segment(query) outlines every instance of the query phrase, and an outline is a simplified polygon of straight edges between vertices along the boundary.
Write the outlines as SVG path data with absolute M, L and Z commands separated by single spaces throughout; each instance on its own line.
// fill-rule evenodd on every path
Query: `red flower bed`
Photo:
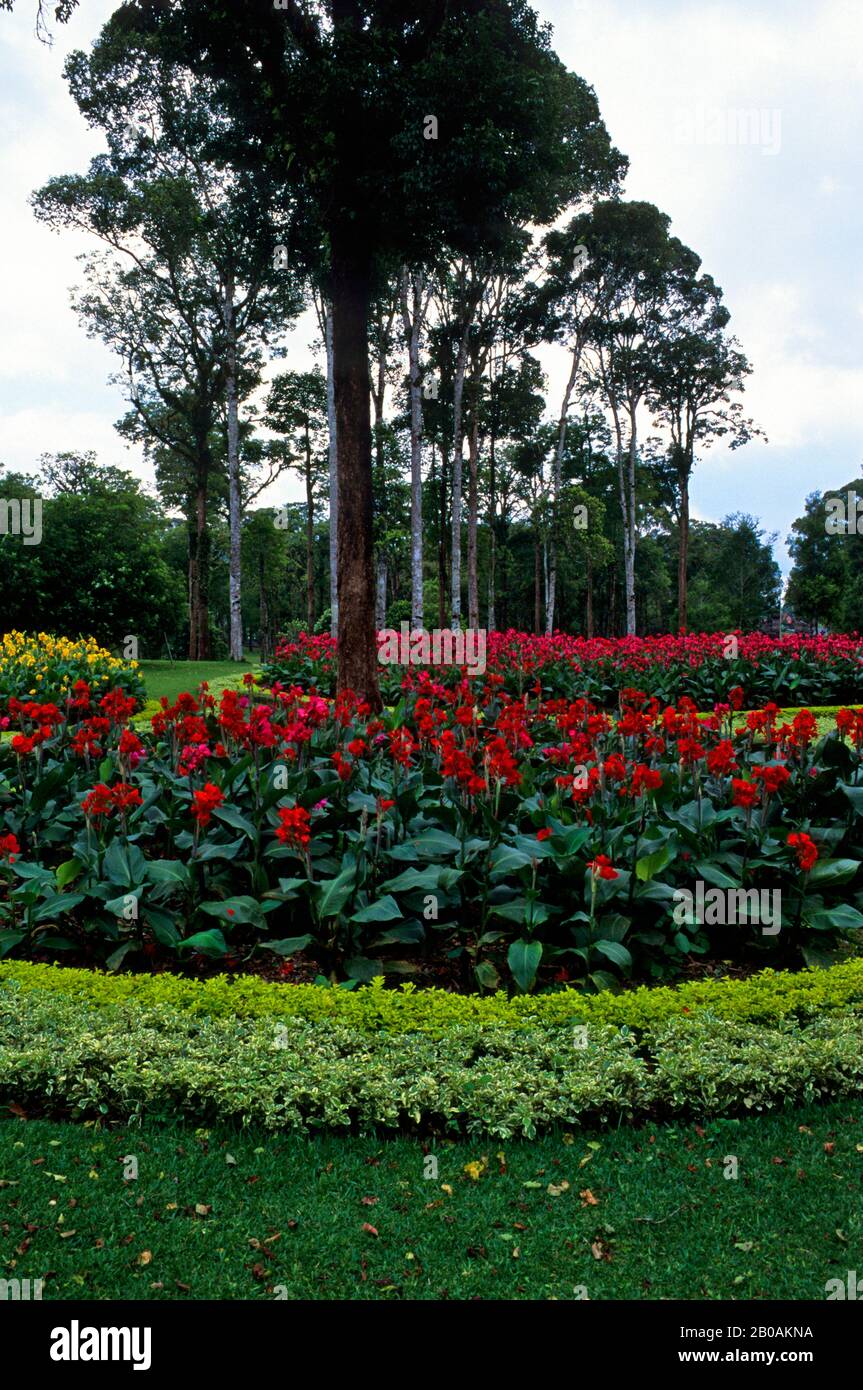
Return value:
M 403 976 L 442 951 L 470 983 L 493 988 L 506 976 L 521 989 L 572 979 L 602 989 L 630 976 L 666 976 L 695 954 L 787 961 L 827 959 L 843 934 L 863 926 L 859 814 L 863 803 L 863 710 L 842 710 L 835 733 L 821 740 L 808 710 L 784 721 L 774 701 L 740 719 L 729 700 L 704 717 L 687 696 L 670 705 L 630 687 L 614 715 L 583 698 L 512 696 L 501 679 L 445 684 L 425 671 L 411 671 L 398 707 L 378 717 L 348 693 L 331 702 L 296 685 L 181 696 L 154 716 L 150 732 L 130 730 L 128 701 L 82 694 L 74 711 L 34 702 L 16 704 L 17 735 L 0 750 L 1 847 L 0 951 L 41 956 L 65 952 L 112 963 L 208 957 L 231 967 L 264 950 L 286 957 L 303 949 L 329 974 L 362 980 L 389 970 Z
M 863 639 L 856 634 L 813 637 L 792 635 L 778 639 L 755 633 L 721 633 L 668 636 L 589 639 L 557 633 L 549 637 L 509 631 L 488 633 L 485 676 L 474 678 L 477 685 L 502 685 L 511 695 L 529 693 L 574 698 L 581 694 L 606 707 L 615 707 L 627 686 L 638 685 L 668 703 L 687 695 L 703 709 L 738 692 L 749 708 L 772 702 L 790 705 L 832 705 L 863 696 Z M 312 685 L 326 693 L 334 689 L 336 644 L 329 636 L 300 635 L 296 640 L 281 643 L 267 672 L 269 678 Z M 396 699 L 401 688 L 414 688 L 418 667 L 381 667 L 381 683 L 388 700 Z M 449 683 L 459 679 L 463 672 L 438 667 L 435 674 Z

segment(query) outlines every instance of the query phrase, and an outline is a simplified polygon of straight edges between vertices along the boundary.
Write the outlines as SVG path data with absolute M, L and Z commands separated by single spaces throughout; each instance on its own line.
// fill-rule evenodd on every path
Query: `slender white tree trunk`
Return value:
M 571 369 L 564 395 L 559 420 L 558 436 L 553 467 L 552 484 L 552 526 L 547 604 L 546 611 L 546 635 L 551 636 L 554 626 L 557 589 L 558 557 L 559 509 L 562 478 L 562 461 L 565 448 L 569 408 L 579 368 L 582 351 L 581 341 L 577 341 L 572 353 Z
M 388 574 L 387 561 L 383 556 L 379 556 L 377 562 L 376 589 L 376 606 L 375 617 L 376 629 L 379 631 L 384 628 L 386 620 L 387 596 L 387 580 Z
M 453 407 L 454 416 L 452 492 L 451 599 L 451 625 L 453 631 L 458 631 L 461 625 L 461 524 L 463 468 L 463 396 L 467 357 L 468 331 L 469 326 L 466 326 L 459 346 L 454 380 Z
M 636 471 L 637 437 L 635 414 L 630 412 L 630 435 L 626 463 L 625 495 L 624 504 L 624 554 L 625 566 L 627 635 L 636 635 L 635 562 L 637 537 L 636 524 Z
M 242 514 L 240 484 L 238 399 L 237 388 L 237 350 L 234 308 L 234 276 L 229 272 L 225 277 L 223 311 L 226 339 L 226 383 L 227 439 L 229 493 L 229 600 L 230 622 L 230 660 L 243 661 L 242 595 L 241 590 L 241 530 Z
M 476 402 L 474 398 L 468 437 L 469 475 L 468 500 L 468 626 L 475 631 L 479 626 L 478 557 L 478 473 L 479 451 L 478 425 L 476 415 Z
M 331 307 L 327 305 L 325 313 L 325 340 L 327 371 L 327 405 L 329 448 L 329 535 L 331 636 L 336 638 L 338 630 L 338 577 L 337 554 L 338 520 L 338 461 L 333 366 L 333 328 Z
M 401 310 L 409 360 L 410 423 L 411 433 L 411 615 L 412 631 L 424 627 L 422 512 L 422 442 L 423 420 L 421 386 L 420 351 L 424 313 L 424 282 L 422 274 L 418 272 L 411 277 L 407 267 L 403 270 L 401 282 Z

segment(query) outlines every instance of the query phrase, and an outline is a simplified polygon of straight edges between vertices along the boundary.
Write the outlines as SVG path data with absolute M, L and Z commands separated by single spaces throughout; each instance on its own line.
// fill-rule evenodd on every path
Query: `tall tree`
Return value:
M 33 199 L 37 215 L 53 224 L 84 226 L 138 271 L 136 294 L 143 300 L 149 295 L 158 306 L 150 325 L 169 314 L 172 333 L 189 338 L 193 313 L 200 348 L 205 338 L 218 364 L 216 390 L 225 405 L 230 531 L 230 644 L 232 659 L 242 659 L 240 544 L 241 501 L 239 456 L 241 385 L 247 393 L 256 380 L 255 367 L 268 336 L 299 310 L 298 291 L 291 275 L 275 274 L 260 207 L 248 178 L 227 166 L 220 152 L 220 122 L 213 85 L 184 69 L 153 35 L 133 42 L 109 25 L 90 54 L 72 53 L 65 68 L 70 89 L 83 115 L 106 134 L 110 152 L 94 160 L 87 176 L 52 179 Z M 206 628 L 195 596 L 190 650 L 207 646 Z M 206 539 L 197 534 L 190 556 L 190 575 L 200 572 L 194 552 Z M 158 340 L 151 332 L 149 350 L 153 369 L 161 352 Z M 196 504 L 196 517 L 202 522 L 207 509 Z M 206 473 L 199 460 L 200 482 Z
M 428 265 L 444 239 L 458 255 L 506 243 L 512 225 L 550 223 L 567 203 L 598 183 L 613 184 L 623 162 L 611 148 L 591 88 L 564 68 L 551 50 L 549 32 L 522 0 L 329 0 L 313 9 L 292 0 L 277 10 L 266 0 L 242 6 L 215 7 L 203 0 L 139 0 L 122 11 L 127 24 L 134 15 L 175 32 L 192 66 L 200 64 L 220 81 L 234 121 L 235 159 L 254 160 L 271 177 L 275 193 L 286 188 L 303 238 L 327 246 L 326 289 L 332 303 L 335 394 L 339 456 L 339 682 L 380 706 L 375 642 L 368 322 L 374 283 L 381 263 Z
M 284 463 L 300 471 L 304 482 L 306 515 L 306 625 L 309 632 L 314 631 L 315 617 L 314 586 L 314 549 L 315 499 L 324 475 L 324 452 L 327 433 L 327 390 L 325 378 L 318 369 L 304 373 L 289 372 L 278 375 L 273 381 L 266 402 L 265 425 L 284 438 Z
M 638 528 L 637 465 L 639 454 L 639 418 L 653 379 L 654 359 L 660 341 L 669 331 L 669 311 L 675 282 L 693 279 L 699 264 L 696 254 L 669 233 L 669 218 L 650 203 L 609 200 L 598 203 L 592 212 L 575 217 L 567 230 L 571 250 L 584 245 L 588 259 L 583 272 L 586 293 L 593 299 L 589 328 L 589 343 L 595 362 L 595 378 L 600 385 L 613 422 L 618 476 L 618 489 L 623 529 L 626 630 L 629 635 L 636 631 L 636 589 L 635 568 Z
M 424 623 L 422 510 L 422 438 L 423 426 L 421 344 L 430 295 L 424 274 L 405 266 L 402 271 L 400 286 L 400 308 L 404 335 L 408 357 L 408 384 L 410 419 L 411 463 L 411 621 L 413 631 L 422 628 Z
M 669 333 L 659 338 L 653 358 L 649 400 L 659 423 L 667 428 L 670 435 L 669 464 L 675 491 L 678 523 L 677 626 L 684 632 L 688 624 L 688 561 L 690 518 L 689 487 L 697 449 L 709 447 L 716 439 L 726 437 L 732 450 L 761 434 L 750 419 L 743 418 L 742 403 L 732 397 L 742 391 L 751 368 L 738 344 L 724 333 L 729 314 L 721 302 L 721 292 L 706 275 L 679 286 L 680 310 Z

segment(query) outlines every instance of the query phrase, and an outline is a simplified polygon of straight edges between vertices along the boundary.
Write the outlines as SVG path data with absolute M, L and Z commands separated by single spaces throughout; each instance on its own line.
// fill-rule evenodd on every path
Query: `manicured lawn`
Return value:
M 344 1299 L 572 1299 L 582 1284 L 591 1299 L 824 1299 L 826 1281 L 863 1267 L 863 1106 L 843 1103 L 773 1116 L 711 1122 L 703 1129 L 678 1125 L 554 1136 L 540 1141 L 438 1143 L 438 1177 L 425 1179 L 422 1143 L 327 1136 L 306 1139 L 213 1129 L 104 1127 L 5 1118 L 0 1123 L 0 1277 L 45 1278 L 44 1298 L 276 1298 Z M 122 1159 L 137 1156 L 139 1177 L 124 1183 Z M 738 1180 L 723 1177 L 727 1155 L 737 1156 Z
M 148 702 L 156 702 L 164 694 L 172 704 L 183 691 L 195 693 L 201 681 L 208 681 L 214 692 L 222 689 L 228 684 L 241 681 L 245 673 L 258 671 L 259 667 L 255 660 L 248 659 L 242 663 L 227 661 L 212 661 L 198 662 L 178 661 L 174 663 L 167 661 L 142 661 L 140 665 L 146 683 Z

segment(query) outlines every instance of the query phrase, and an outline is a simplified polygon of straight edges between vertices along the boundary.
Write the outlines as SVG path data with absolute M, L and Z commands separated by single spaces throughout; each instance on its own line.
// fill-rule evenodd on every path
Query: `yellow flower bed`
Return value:
M 115 657 L 92 637 L 75 639 L 45 633 L 29 634 L 12 630 L 3 635 L 0 645 L 0 699 L 4 704 L 12 695 L 22 700 L 32 699 L 62 703 L 77 681 L 85 680 L 95 695 L 117 686 L 141 698 L 145 692 L 138 661 Z

